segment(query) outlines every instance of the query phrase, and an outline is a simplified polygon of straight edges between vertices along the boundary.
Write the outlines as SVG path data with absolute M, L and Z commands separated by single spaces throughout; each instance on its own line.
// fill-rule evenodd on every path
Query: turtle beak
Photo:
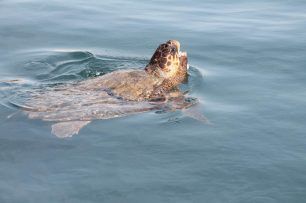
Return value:
M 178 53 L 179 58 L 183 60 L 185 58 L 187 58 L 187 52 L 183 51 L 180 50 L 180 42 L 176 40 L 169 40 L 170 43 L 175 45 L 177 47 Z M 187 64 L 187 71 L 189 68 L 189 64 Z
M 179 57 L 181 62 L 186 63 L 182 61 L 187 61 L 187 52 L 183 51 L 180 50 L 180 42 L 176 40 L 170 40 L 166 42 L 168 43 L 176 46 L 177 50 L 178 56 Z M 187 70 L 189 69 L 189 65 L 188 62 L 186 66 Z
M 175 44 L 177 48 L 179 54 L 180 52 L 180 42 L 176 40 L 171 40 L 173 44 Z
M 187 52 L 185 52 L 179 51 L 179 55 L 180 61 L 185 60 L 187 60 Z M 189 67 L 189 65 L 187 62 L 187 67 L 186 67 L 188 71 Z
M 179 51 L 179 57 L 187 57 L 187 53 L 185 52 Z

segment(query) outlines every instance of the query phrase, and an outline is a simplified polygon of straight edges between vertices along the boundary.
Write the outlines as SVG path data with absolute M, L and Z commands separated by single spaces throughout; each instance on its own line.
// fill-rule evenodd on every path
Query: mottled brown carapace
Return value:
M 151 59 L 149 63 L 146 67 L 145 69 L 148 73 L 164 79 L 171 80 L 174 86 L 184 81 L 187 71 L 187 56 L 186 52 L 181 52 L 180 49 L 180 43 L 176 40 L 170 40 L 165 43 L 161 44 L 156 50 Z

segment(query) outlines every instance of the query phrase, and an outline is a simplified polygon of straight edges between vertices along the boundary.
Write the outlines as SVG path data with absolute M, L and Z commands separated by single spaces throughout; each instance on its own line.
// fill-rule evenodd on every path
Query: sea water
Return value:
M 81 202 L 242 202 L 270 202 L 306 202 L 306 7 L 304 0 L 254 1 L 206 1 L 194 0 L 145 1 L 137 0 L 73 1 L 1 0 L 0 5 L 0 110 L 0 202 Z M 210 121 L 206 124 L 193 119 L 178 111 L 160 113 L 152 112 L 108 120 L 96 120 L 81 130 L 79 134 L 68 139 L 59 139 L 51 134 L 50 127 L 52 123 L 29 119 L 12 103 L 23 99 L 16 97 L 16 88 L 24 92 L 40 85 L 69 83 L 94 77 L 119 69 L 144 67 L 159 44 L 171 39 L 180 40 L 182 49 L 188 52 L 190 67 L 188 85 L 189 95 L 199 100 L 198 111 Z M 4 82 L 14 80 L 14 85 Z

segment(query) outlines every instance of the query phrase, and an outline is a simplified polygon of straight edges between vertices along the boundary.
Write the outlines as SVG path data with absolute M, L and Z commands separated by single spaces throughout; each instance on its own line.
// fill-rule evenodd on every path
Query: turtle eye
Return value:
M 172 47 L 170 51 L 172 52 L 170 53 L 176 53 L 177 49 L 174 47 Z

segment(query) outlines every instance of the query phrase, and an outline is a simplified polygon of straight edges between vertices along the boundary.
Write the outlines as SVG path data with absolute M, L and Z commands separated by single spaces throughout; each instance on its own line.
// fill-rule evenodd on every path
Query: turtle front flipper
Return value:
M 181 97 L 173 101 L 172 104 L 173 108 L 180 109 L 185 116 L 189 117 L 198 121 L 205 124 L 209 124 L 210 125 L 211 123 L 206 116 L 201 113 L 200 108 L 201 110 L 199 101 L 195 98 L 189 97 Z
M 162 111 L 157 111 L 159 112 L 163 112 L 181 110 L 182 114 L 186 116 L 196 120 L 202 123 L 211 125 L 210 124 L 212 123 L 201 113 L 199 106 L 200 107 L 199 101 L 195 98 L 189 97 L 184 97 L 184 94 L 177 92 L 173 92 L 172 97 L 170 96 L 167 103 L 163 106 Z
M 205 124 L 212 125 L 212 124 L 206 116 L 201 113 L 199 108 L 199 104 L 194 104 L 196 105 L 192 106 L 189 108 L 182 109 L 182 113 L 186 116 L 196 120 L 200 122 Z
M 51 133 L 58 137 L 59 138 L 64 138 L 71 137 L 75 134 L 78 134 L 79 130 L 91 122 L 89 121 L 69 121 L 65 122 L 62 122 L 56 123 L 52 125 L 52 129 Z

